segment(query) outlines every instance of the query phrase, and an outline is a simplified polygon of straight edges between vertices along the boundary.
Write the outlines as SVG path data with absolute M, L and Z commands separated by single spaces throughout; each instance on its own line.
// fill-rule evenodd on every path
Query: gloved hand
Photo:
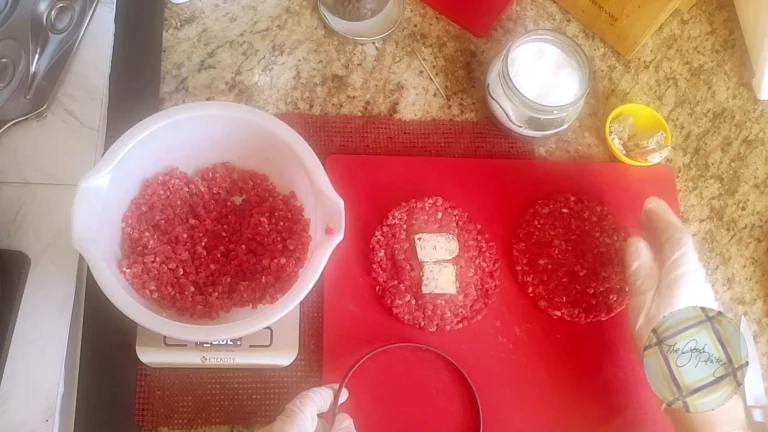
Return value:
M 299 394 L 293 401 L 288 404 L 282 414 L 270 425 L 256 432 L 356 432 L 352 419 L 347 415 L 343 413 L 338 414 L 335 423 L 331 429 L 318 415 L 327 411 L 333 401 L 335 390 L 339 387 L 335 385 L 328 385 L 328 386 L 312 388 Z M 348 393 L 345 388 L 342 393 L 340 403 L 344 402 L 348 397 Z
M 706 274 L 698 259 L 691 236 L 682 223 L 667 204 L 659 198 L 652 197 L 647 200 L 640 216 L 640 222 L 646 234 L 646 238 L 635 236 L 628 239 L 626 253 L 626 267 L 629 286 L 629 303 L 628 307 L 630 328 L 634 333 L 635 341 L 638 348 L 643 346 L 653 326 L 669 313 L 688 306 L 703 306 L 716 309 L 718 305 L 712 287 L 706 280 Z
M 651 197 L 646 201 L 639 219 L 647 237 L 633 237 L 628 240 L 626 251 L 626 269 L 629 287 L 629 324 L 639 351 L 641 351 L 652 328 L 666 315 L 678 309 L 689 306 L 703 306 L 717 309 L 717 304 L 712 287 L 706 280 L 706 275 L 696 253 L 691 235 L 668 205 L 662 199 Z M 748 431 L 743 402 L 738 394 L 721 407 L 705 413 L 688 413 L 664 407 L 678 432 L 725 432 Z

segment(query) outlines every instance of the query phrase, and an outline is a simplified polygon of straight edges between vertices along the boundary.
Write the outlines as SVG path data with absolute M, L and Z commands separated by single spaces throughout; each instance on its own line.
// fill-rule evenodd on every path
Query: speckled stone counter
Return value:
M 475 38 L 416 0 L 407 0 L 406 16 L 396 32 L 375 44 L 359 44 L 340 38 L 323 26 L 312 0 L 194 0 L 187 4 L 167 6 L 164 42 L 162 94 L 168 106 L 200 100 L 228 100 L 249 104 L 273 113 L 291 111 L 325 114 L 382 114 L 407 119 L 478 119 L 490 116 L 484 101 L 483 85 L 488 64 L 511 40 L 530 29 L 547 28 L 566 33 L 583 46 L 592 63 L 592 87 L 582 114 L 570 129 L 560 136 L 540 142 L 537 149 L 542 158 L 612 160 L 602 137 L 603 121 L 614 107 L 623 102 L 640 102 L 654 107 L 666 117 L 672 130 L 674 151 L 670 161 L 677 173 L 683 215 L 693 232 L 703 261 L 725 312 L 736 319 L 745 313 L 752 323 L 763 364 L 768 365 L 768 238 L 768 198 L 762 190 L 768 183 L 768 106 L 756 100 L 750 86 L 751 67 L 731 0 L 701 0 L 687 13 L 676 11 L 631 60 L 624 59 L 551 0 L 518 0 L 488 39 Z M 443 99 L 411 50 L 418 50 L 449 98 Z

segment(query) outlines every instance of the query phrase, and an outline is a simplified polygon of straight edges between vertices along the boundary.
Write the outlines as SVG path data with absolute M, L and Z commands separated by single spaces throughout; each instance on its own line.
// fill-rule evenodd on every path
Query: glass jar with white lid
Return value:
M 591 75 L 589 62 L 585 52 L 574 40 L 562 34 L 548 30 L 535 30 L 525 34 L 507 46 L 502 54 L 492 63 L 487 76 L 486 94 L 491 110 L 502 125 L 513 132 L 527 137 L 543 137 L 562 131 L 570 125 L 580 112 L 589 89 Z

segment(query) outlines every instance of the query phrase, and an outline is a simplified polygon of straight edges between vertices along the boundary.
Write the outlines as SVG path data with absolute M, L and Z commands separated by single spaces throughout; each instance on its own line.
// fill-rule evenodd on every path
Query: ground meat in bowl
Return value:
M 220 163 L 205 168 L 191 175 L 174 168 L 145 180 L 138 195 L 133 198 L 122 220 L 121 258 L 117 264 L 131 286 L 142 296 L 154 301 L 163 308 L 196 318 L 214 319 L 235 307 L 254 307 L 275 302 L 292 287 L 306 261 L 310 242 L 309 222 L 294 192 L 280 193 L 266 175 L 225 163 Z

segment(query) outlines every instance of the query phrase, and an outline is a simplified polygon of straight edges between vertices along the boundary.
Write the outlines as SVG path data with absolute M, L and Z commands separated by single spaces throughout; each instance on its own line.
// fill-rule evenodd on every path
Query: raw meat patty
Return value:
M 376 291 L 382 303 L 402 322 L 428 331 L 457 329 L 481 318 L 486 308 L 494 299 L 499 286 L 499 264 L 495 245 L 478 225 L 469 220 L 467 214 L 452 203 L 437 197 L 408 201 L 391 211 L 376 231 L 371 242 L 372 275 L 377 284 Z M 421 286 L 422 263 L 417 258 L 414 236 L 419 233 L 447 233 L 455 236 L 459 244 L 459 255 L 447 261 L 456 267 L 457 292 L 453 294 L 422 293 Z
M 629 233 L 613 216 L 605 206 L 587 198 L 565 194 L 537 202 L 525 215 L 516 234 L 516 239 L 513 248 L 513 256 L 519 284 L 537 301 L 539 306 L 553 316 L 582 323 L 609 318 L 624 308 L 628 299 L 628 292 L 623 261 L 625 243 Z

